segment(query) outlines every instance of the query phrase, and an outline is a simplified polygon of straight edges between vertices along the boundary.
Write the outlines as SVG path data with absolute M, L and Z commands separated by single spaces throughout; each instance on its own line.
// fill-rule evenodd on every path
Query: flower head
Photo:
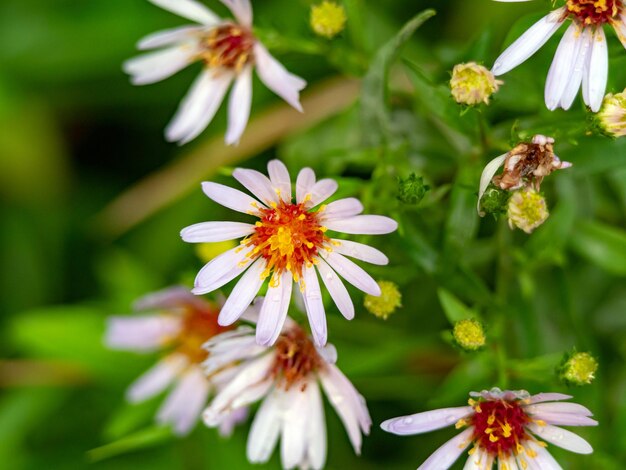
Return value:
M 336 351 L 331 344 L 320 350 L 298 325 L 288 318 L 274 346 L 266 347 L 256 344 L 253 330 L 246 326 L 213 338 L 205 346 L 210 355 L 204 366 L 205 372 L 210 375 L 221 369 L 223 365 L 237 361 L 238 365 L 231 377 L 230 381 L 212 401 L 203 413 L 204 423 L 210 427 L 219 426 L 228 415 L 259 400 L 263 401 L 255 417 L 248 437 L 247 450 L 248 460 L 253 463 L 264 463 L 268 461 L 280 437 L 282 467 L 288 470 L 295 467 L 320 469 L 325 466 L 327 443 L 325 420 L 320 385 L 344 424 L 356 453 L 360 453 L 362 434 L 368 434 L 372 423 L 364 399 L 336 366 Z M 254 320 L 255 311 L 262 302 L 258 302 L 247 313 L 247 319 Z
M 507 214 L 510 228 L 516 227 L 529 234 L 546 221 L 549 215 L 545 198 L 539 193 L 531 188 L 527 188 L 515 191 L 509 201 Z
M 503 82 L 496 79 L 492 72 L 483 66 L 473 62 L 458 64 L 453 68 L 452 76 L 450 83 L 451 92 L 456 102 L 460 104 L 475 105 L 482 103 L 489 104 L 489 99 L 494 93 L 498 91 L 499 87 Z
M 604 98 L 601 109 L 595 117 L 595 121 L 603 133 L 612 137 L 621 137 L 626 135 L 626 90 L 616 94 L 607 94 Z
M 453 329 L 453 336 L 455 343 L 465 351 L 477 351 L 486 345 L 486 338 L 483 326 L 480 322 L 474 319 L 464 319 L 455 323 Z
M 606 88 L 608 75 L 608 48 L 603 26 L 608 25 L 614 29 L 619 39 L 626 48 L 626 11 L 623 0 L 567 0 L 563 6 L 551 12 L 531 27 L 496 59 L 492 69 L 493 74 L 499 76 L 518 66 L 541 48 L 548 40 L 567 20 L 571 22 L 558 47 L 548 74 L 545 90 L 545 102 L 548 109 L 553 110 L 557 108 L 569 109 L 581 87 L 584 102 L 594 113 L 600 109 Z
M 381 295 L 379 296 L 365 295 L 364 306 L 370 313 L 380 318 L 386 319 L 398 308 L 402 307 L 402 295 L 398 287 L 395 283 L 388 281 L 379 281 L 378 284 L 381 290 Z
M 184 287 L 173 287 L 147 296 L 137 301 L 136 310 L 154 312 L 140 316 L 117 316 L 109 318 L 105 341 L 109 348 L 141 352 L 164 351 L 166 355 L 156 365 L 133 383 L 127 391 L 127 399 L 133 403 L 141 402 L 158 394 L 174 384 L 174 388 L 158 412 L 157 421 L 162 424 L 171 424 L 176 434 L 186 434 L 195 426 L 212 388 L 220 386 L 220 376 L 206 378 L 199 365 L 207 358 L 207 352 L 200 347 L 209 339 L 228 330 L 217 323 L 219 308 L 215 305 L 194 296 Z M 227 434 L 242 416 L 238 414 L 229 416 L 224 421 L 222 431 Z
M 310 22 L 312 30 L 318 35 L 330 39 L 342 32 L 345 26 L 347 19 L 345 10 L 343 6 L 331 1 L 325 0 L 320 3 L 311 7 L 311 15 Z
M 265 281 L 269 281 L 268 291 L 260 311 L 257 333 L 258 344 L 269 345 L 275 342 L 282 328 L 291 297 L 293 282 L 298 283 L 316 343 L 321 346 L 326 343 L 327 329 L 318 273 L 341 313 L 349 320 L 354 317 L 354 307 L 340 276 L 365 293 L 377 296 L 381 294 L 380 287 L 365 271 L 345 256 L 380 265 L 388 264 L 388 258 L 377 249 L 355 242 L 332 238 L 328 232 L 333 231 L 355 234 L 383 234 L 393 232 L 398 224 L 390 218 L 374 215 L 361 215 L 363 205 L 355 198 L 340 199 L 327 204 L 321 204 L 337 190 L 337 183 L 329 179 L 316 180 L 314 172 L 308 167 L 300 171 L 297 177 L 294 200 L 289 172 L 282 162 L 273 159 L 268 165 L 269 178 L 257 171 L 237 168 L 232 175 L 258 199 L 253 198 L 235 189 L 215 183 L 203 183 L 203 190 L 208 197 L 227 207 L 253 216 L 258 219 L 254 225 L 236 222 L 206 222 L 187 227 L 180 232 L 183 240 L 193 243 L 214 242 L 244 237 L 239 246 L 224 253 L 205 265 L 196 278 L 193 294 L 204 294 L 214 290 L 243 274 L 221 310 L 218 322 L 223 325 L 233 324 L 251 303 Z
M 587 441 L 575 434 L 557 426 L 594 426 L 598 423 L 591 418 L 592 414 L 586 407 L 573 403 L 561 403 L 573 397 L 557 393 L 542 393 L 532 396 L 526 391 L 505 391 L 495 388 L 489 391 L 471 392 L 468 406 L 435 410 L 387 420 L 380 425 L 384 431 L 400 435 L 419 434 L 450 426 L 455 423 L 457 429 L 466 428 L 462 432 L 438 449 L 417 470 L 435 469 L 442 470 L 450 468 L 468 446 L 472 445 L 465 468 L 491 469 L 497 459 L 499 468 L 534 468 L 538 469 L 561 468 L 547 450 L 547 444 L 552 444 L 575 453 L 588 454 L 594 451 Z
M 559 368 L 559 377 L 566 383 L 570 385 L 575 385 L 579 386 L 584 385 L 591 384 L 595 378 L 598 367 L 598 362 L 592 355 L 586 352 L 575 352 L 565 356 Z
M 240 140 L 249 119 L 252 95 L 252 71 L 255 67 L 259 77 L 265 85 L 295 108 L 302 112 L 298 94 L 306 85 L 305 81 L 289 72 L 273 58 L 264 46 L 257 40 L 252 31 L 252 10 L 249 0 L 221 0 L 234 14 L 236 21 L 222 19 L 202 4 L 194 0 L 149 0 L 154 4 L 197 23 L 197 24 L 154 33 L 142 39 L 137 46 L 142 50 L 159 50 L 128 60 L 124 65 L 124 70 L 131 75 L 133 84 L 142 85 L 154 83 L 169 77 L 194 62 L 200 62 L 205 66 L 166 130 L 166 139 L 182 144 L 187 143 L 199 135 L 211 122 L 228 90 L 234 82 L 228 108 L 228 127 L 225 139 L 227 144 L 235 144 Z

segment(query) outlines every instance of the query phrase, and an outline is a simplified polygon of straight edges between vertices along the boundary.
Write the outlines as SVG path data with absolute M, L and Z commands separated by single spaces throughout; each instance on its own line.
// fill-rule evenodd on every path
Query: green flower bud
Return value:
M 421 202 L 425 195 L 430 190 L 429 186 L 424 184 L 423 177 L 419 176 L 412 172 L 409 177 L 405 179 L 401 178 L 398 178 L 398 188 L 397 199 L 405 204 L 416 205 Z

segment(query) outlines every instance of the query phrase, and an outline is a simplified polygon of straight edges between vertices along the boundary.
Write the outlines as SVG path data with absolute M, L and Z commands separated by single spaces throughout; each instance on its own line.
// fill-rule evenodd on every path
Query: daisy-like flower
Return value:
M 463 469 L 490 470 L 497 459 L 499 469 L 514 470 L 522 469 L 537 470 L 557 470 L 562 468 L 546 449 L 548 443 L 579 454 L 588 454 L 593 452 L 591 445 L 581 437 L 558 426 L 595 426 L 598 422 L 591 418 L 592 413 L 582 405 L 562 402 L 573 397 L 557 393 L 542 393 L 532 396 L 526 391 L 505 391 L 495 388 L 489 391 L 470 392 L 469 406 L 440 409 L 387 420 L 381 424 L 382 430 L 399 435 L 421 434 L 453 425 L 458 429 L 466 429 L 437 449 L 417 470 L 444 470 L 450 468 L 469 445 L 474 444 Z
M 626 48 L 626 11 L 623 0 L 566 0 L 565 5 L 553 11 L 536 23 L 501 54 L 495 62 L 492 69 L 494 75 L 499 76 L 518 66 L 530 57 L 547 42 L 550 37 L 569 19 L 571 23 L 560 43 L 548 74 L 545 90 L 545 102 L 548 109 L 554 110 L 560 107 L 566 110 L 570 108 L 581 86 L 584 101 L 594 113 L 600 109 L 606 89 L 608 74 L 608 53 L 604 25 L 611 25 L 622 43 Z M 495 0 L 500 1 L 528 1 L 526 0 Z
M 382 293 L 375 280 L 346 256 L 379 265 L 388 264 L 388 258 L 377 249 L 355 242 L 331 238 L 327 232 L 332 231 L 354 234 L 387 234 L 397 229 L 397 222 L 387 217 L 376 215 L 361 215 L 363 205 L 355 198 L 339 199 L 326 205 L 322 203 L 336 192 L 338 184 L 329 178 L 316 181 L 315 173 L 308 167 L 300 171 L 296 183 L 294 201 L 290 176 L 285 165 L 276 159 L 268 163 L 269 178 L 257 171 L 237 168 L 232 175 L 258 199 L 253 198 L 238 190 L 209 181 L 202 184 L 203 191 L 212 200 L 231 209 L 258 217 L 255 225 L 236 222 L 204 222 L 185 228 L 181 233 L 183 240 L 193 243 L 214 242 L 245 237 L 237 248 L 228 251 L 205 265 L 196 277 L 193 293 L 200 295 L 217 289 L 243 273 L 221 310 L 218 321 L 222 325 L 229 325 L 235 322 L 252 302 L 267 278 L 269 287 L 262 306 L 256 333 L 258 344 L 272 345 L 280 334 L 287 312 L 294 282 L 298 283 L 315 340 L 318 345 L 325 345 L 327 338 L 327 326 L 318 273 L 340 312 L 348 319 L 354 318 L 354 307 L 347 290 L 339 276 L 367 294 L 378 296 Z
M 204 5 L 194 0 L 148 0 L 154 4 L 197 23 L 151 34 L 140 41 L 137 47 L 141 50 L 159 50 L 128 60 L 124 65 L 124 70 L 131 75 L 133 85 L 144 85 L 154 83 L 169 77 L 192 63 L 200 61 L 204 64 L 204 69 L 193 85 L 165 132 L 166 138 L 181 145 L 194 139 L 205 129 L 214 117 L 230 86 L 234 82 L 228 105 L 228 127 L 225 140 L 228 145 L 236 144 L 242 135 L 249 119 L 252 97 L 252 71 L 255 67 L 260 79 L 266 86 L 296 109 L 302 111 L 298 93 L 307 85 L 304 80 L 288 72 L 252 34 L 252 10 L 249 0 L 221 0 L 232 12 L 237 21 L 222 19 Z
M 326 427 L 320 385 L 343 423 L 356 453 L 360 453 L 362 434 L 369 434 L 371 421 L 364 399 L 336 365 L 336 349 L 331 345 L 318 349 L 302 329 L 288 317 L 274 347 L 263 347 L 256 343 L 253 329 L 247 326 L 240 326 L 237 330 L 213 337 L 205 346 L 210 355 L 205 364 L 205 372 L 210 375 L 227 364 L 238 361 L 237 372 L 232 375 L 232 379 L 212 401 L 203 414 L 204 423 L 210 427 L 219 426 L 228 415 L 259 400 L 264 400 L 254 418 L 248 438 L 247 447 L 247 459 L 253 463 L 263 463 L 268 461 L 280 437 L 282 466 L 286 469 L 297 468 L 321 469 L 325 465 L 327 446 Z
M 531 142 L 522 142 L 510 151 L 494 159 L 486 165 L 481 175 L 477 208 L 480 215 L 485 216 L 480 207 L 481 200 L 491 182 L 502 190 L 511 191 L 531 186 L 535 191 L 539 191 L 543 178 L 556 170 L 570 168 L 572 163 L 561 161 L 554 153 L 554 139 L 541 135 L 535 135 Z M 494 176 L 501 166 L 505 166 L 502 175 Z
M 135 306 L 136 310 L 153 312 L 139 316 L 116 316 L 109 318 L 104 342 L 112 349 L 125 350 L 144 353 L 167 350 L 165 357 L 132 384 L 127 391 L 127 400 L 132 403 L 142 402 L 175 385 L 158 412 L 157 421 L 161 424 L 171 425 L 176 434 L 183 435 L 191 431 L 199 419 L 211 391 L 215 387 L 219 388 L 228 375 L 226 370 L 209 378 L 203 372 L 200 365 L 207 357 L 207 353 L 201 347 L 207 340 L 228 330 L 217 324 L 218 309 L 216 305 L 194 296 L 185 287 L 173 287 L 147 296 L 137 301 Z M 245 417 L 245 409 L 223 420 L 220 430 L 224 435 L 230 434 L 234 425 Z

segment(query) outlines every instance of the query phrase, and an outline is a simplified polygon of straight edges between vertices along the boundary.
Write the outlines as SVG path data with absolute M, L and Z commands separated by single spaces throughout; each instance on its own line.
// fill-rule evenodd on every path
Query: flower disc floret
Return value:
M 201 41 L 204 48 L 200 55 L 208 67 L 221 67 L 239 72 L 246 65 L 252 63 L 254 59 L 253 50 L 256 40 L 252 33 L 246 28 L 235 24 L 227 24 L 211 29 Z
M 620 14 L 623 5 L 620 0 L 567 0 L 566 8 L 569 15 L 578 22 L 584 25 L 602 25 L 610 22 Z
M 324 362 L 318 353 L 314 345 L 310 339 L 302 329 L 298 327 L 294 327 L 280 335 L 275 345 L 276 354 L 272 372 L 276 376 L 278 383 L 288 390 L 294 385 L 306 386 L 306 381 L 310 375 L 322 367 Z
M 475 402 L 471 400 L 475 412 L 470 421 L 474 428 L 473 437 L 476 445 L 495 457 L 500 456 L 509 456 L 513 453 L 517 454 L 523 451 L 523 442 L 529 438 L 524 428 L 531 420 L 517 401 L 500 400 Z

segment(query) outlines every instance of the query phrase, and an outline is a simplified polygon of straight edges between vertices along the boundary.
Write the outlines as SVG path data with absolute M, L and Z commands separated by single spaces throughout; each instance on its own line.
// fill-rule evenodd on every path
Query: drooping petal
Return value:
M 162 8 L 185 18 L 195 21 L 204 25 L 211 26 L 215 25 L 221 22 L 220 18 L 208 8 L 202 4 L 194 0 L 148 0 L 152 3 Z
M 228 7 L 235 17 L 239 23 L 243 25 L 248 27 L 252 26 L 252 22 L 253 16 L 252 8 L 249 0 L 219 0 Z
M 470 443 L 474 428 L 470 427 L 451 439 L 433 453 L 417 470 L 437 470 L 448 469 L 459 457 L 464 451 Z
M 576 23 L 572 23 L 567 29 L 560 42 L 549 70 L 545 88 L 545 99 L 546 107 L 553 112 L 560 104 L 564 92 L 568 84 L 568 79 L 572 76 L 572 72 L 577 60 L 582 37 L 581 36 L 582 31 L 580 26 Z
M 259 345 L 268 346 L 272 345 L 278 337 L 283 327 L 287 313 L 291 296 L 293 283 L 290 271 L 284 271 L 281 276 L 277 285 L 270 285 L 262 305 L 256 330 L 256 340 Z
M 572 452 L 580 454 L 589 454 L 593 452 L 593 449 L 587 441 L 573 432 L 549 424 L 543 425 L 539 425 L 535 423 L 531 423 L 526 426 L 534 434 L 547 442 Z
M 288 72 L 267 50 L 264 46 L 257 42 L 254 46 L 254 52 L 257 68 L 257 73 L 264 84 L 271 90 L 300 112 L 303 112 L 299 99 L 299 92 L 306 86 L 306 82 L 302 79 Z
M 322 280 L 338 309 L 346 319 L 351 320 L 354 318 L 355 312 L 354 306 L 350 296 L 345 286 L 340 278 L 328 265 L 324 260 L 320 259 L 317 268 L 320 274 Z
M 242 273 L 253 259 L 246 257 L 250 250 L 249 248 L 236 247 L 223 253 L 212 260 L 202 268 L 196 277 L 195 282 L 195 286 L 192 292 L 196 295 L 200 295 L 208 293 L 224 285 Z
M 135 403 L 141 402 L 165 390 L 175 379 L 178 375 L 188 364 L 187 358 L 183 355 L 179 354 L 173 354 L 163 359 L 137 379 L 128 389 L 126 395 L 128 402 Z
M 236 211 L 248 214 L 256 214 L 259 207 L 264 207 L 261 203 L 248 195 L 236 189 L 216 183 L 210 182 L 202 182 L 202 191 L 212 200 L 223 206 Z
M 560 8 L 544 17 L 532 26 L 505 50 L 496 60 L 491 71 L 496 76 L 502 75 L 516 67 L 525 61 L 541 48 L 559 28 L 562 24 L 562 20 L 564 8 Z
M 105 343 L 110 349 L 128 350 L 142 352 L 156 351 L 166 345 L 170 339 L 174 337 L 182 329 L 182 322 L 181 318 L 174 315 L 149 315 L 151 316 L 131 317 L 126 317 L 118 316 L 110 317 L 107 321 L 107 329 L 105 335 Z
M 249 191 L 265 204 L 268 205 L 279 202 L 278 197 L 269 178 L 263 174 L 255 170 L 238 168 L 233 171 L 233 177 Z
M 273 160 L 268 163 L 268 173 L 272 184 L 282 200 L 286 202 L 291 202 L 292 197 L 291 194 L 291 179 L 287 168 L 284 163 L 279 160 Z
M 247 446 L 247 458 L 252 463 L 264 463 L 268 461 L 277 443 L 280 434 L 281 426 L 281 413 L 280 404 L 276 393 L 270 393 L 263 402 L 256 414 L 248 437 Z
M 137 43 L 137 49 L 144 50 L 157 48 L 188 41 L 190 39 L 195 39 L 196 35 L 204 29 L 202 26 L 191 25 L 187 25 L 166 30 L 155 32 L 144 37 Z
M 228 112 L 228 126 L 225 138 L 226 145 L 234 145 L 238 143 L 246 128 L 250 115 L 252 100 L 252 66 L 246 66 L 238 75 L 236 79 L 229 99 Z
M 389 261 L 386 255 L 377 249 L 367 245 L 347 240 L 332 239 L 333 245 L 333 250 L 346 256 L 377 265 L 387 265 Z
M 260 289 L 264 281 L 262 274 L 266 267 L 266 261 L 262 258 L 254 262 L 238 282 L 232 291 L 222 308 L 218 317 L 218 323 L 223 326 L 231 325 L 241 316 L 244 311 L 251 303 Z
M 299 204 L 303 202 L 305 198 L 310 192 L 316 181 L 315 173 L 311 168 L 305 167 L 298 173 L 296 184 L 296 202 Z
M 368 294 L 376 296 L 380 296 L 381 292 L 380 288 L 374 279 L 361 268 L 353 262 L 336 252 L 331 252 L 325 258 L 328 263 L 333 269 L 337 273 L 350 283 L 360 290 Z
M 586 85 L 587 89 L 587 94 L 586 103 L 594 113 L 599 111 L 605 94 L 608 77 L 608 54 L 606 37 L 603 28 L 596 28 L 594 33 L 588 65 Z
M 331 230 L 351 234 L 368 234 L 372 235 L 387 234 L 396 230 L 398 226 L 396 221 L 388 217 L 377 215 L 359 215 L 351 217 L 331 220 L 325 222 L 325 226 Z
M 480 210 L 480 203 L 483 196 L 487 188 L 491 182 L 494 176 L 498 170 L 504 163 L 506 159 L 508 154 L 503 154 L 489 162 L 485 167 L 481 175 L 479 187 L 479 190 L 477 206 L 477 211 L 481 217 L 486 214 Z
M 399 435 L 406 435 L 421 434 L 453 425 L 461 419 L 466 417 L 473 413 L 473 408 L 470 406 L 458 407 L 439 409 L 391 419 L 385 421 L 381 424 L 381 428 L 388 432 Z
M 334 201 L 330 203 L 325 207 L 324 211 L 320 213 L 321 220 L 329 220 L 339 218 L 343 218 L 355 216 L 361 213 L 364 209 L 362 204 L 357 198 L 347 198 Z
M 171 76 L 186 67 L 193 61 L 195 46 L 191 43 L 187 43 L 152 52 L 135 57 L 124 62 L 123 67 L 124 72 L 131 75 L 131 82 L 135 85 L 146 85 L 158 82 Z
M 303 275 L 304 289 L 302 294 L 305 305 L 306 311 L 315 343 L 319 346 L 324 346 L 327 341 L 327 327 L 326 316 L 319 283 L 315 267 L 313 265 L 304 267 Z

